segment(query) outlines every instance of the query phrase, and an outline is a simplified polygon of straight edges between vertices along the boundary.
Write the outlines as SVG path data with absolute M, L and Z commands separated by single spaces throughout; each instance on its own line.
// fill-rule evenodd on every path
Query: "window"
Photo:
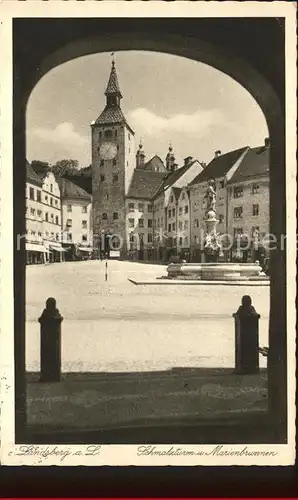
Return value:
M 237 186 L 238 187 L 234 187 L 233 197 L 235 198 L 239 198 L 243 196 L 243 187 Z
M 173 196 L 171 196 L 170 199 L 170 203 L 173 203 Z
M 130 140 L 130 133 L 128 133 L 128 140 Z
M 87 211 L 87 206 L 82 206 L 82 213 L 85 213 L 86 215 Z
M 55 199 L 55 205 L 58 206 L 58 201 L 59 200 Z
M 72 219 L 67 219 L 66 224 L 67 227 L 72 227 Z
M 145 211 L 144 210 L 144 204 L 143 203 L 139 203 L 138 206 L 138 210 L 141 212 Z
M 31 232 L 32 236 L 34 236 L 35 238 L 36 232 L 32 230 Z
M 153 227 L 153 223 L 152 219 L 148 219 L 148 228 L 152 228 Z
M 115 166 L 117 164 L 117 160 L 115 159 L 113 159 L 113 165 Z
M 183 225 L 182 221 L 179 221 L 179 227 L 178 225 L 180 231 L 181 230 L 183 229 Z
M 101 139 L 102 135 L 101 130 L 99 133 L 99 139 Z
M 234 210 L 234 217 L 235 219 L 242 218 L 243 212 L 243 207 L 235 207 Z
M 151 213 L 152 211 L 152 204 L 148 204 L 148 208 L 147 206 L 148 210 L 148 212 Z
M 67 205 L 67 212 L 72 212 L 72 205 Z
M 171 218 L 171 214 L 172 214 L 171 210 L 168 210 L 168 217 Z
M 40 237 L 41 239 L 42 233 L 40 232 L 38 232 L 38 237 Z
M 54 235 L 55 236 L 53 231 L 52 233 L 51 231 L 51 238 L 54 239 Z
M 42 211 L 40 210 L 37 211 L 37 216 L 40 218 L 42 218 Z
M 225 222 L 224 221 L 224 215 L 223 214 L 219 214 L 219 223 Z
M 54 216 L 55 215 L 51 214 L 51 222 L 54 222 Z
M 131 243 L 135 242 L 134 241 L 134 234 L 132 233 L 131 232 L 129 238 Z
M 134 223 L 134 218 L 130 218 L 128 219 L 129 225 L 130 228 L 134 228 L 135 222 Z
M 258 216 L 259 214 L 259 206 L 258 204 L 254 204 L 253 207 L 253 216 Z
M 187 230 L 188 228 L 188 221 L 186 221 L 188 220 L 184 221 L 184 229 Z
M 82 229 L 87 229 L 87 221 L 86 220 L 82 220 Z
M 39 190 L 36 191 L 37 198 L 37 202 L 41 202 L 41 191 Z
M 107 137 L 105 138 L 112 137 L 113 133 L 112 134 L 112 130 L 107 130 L 104 132 L 104 136 Z
M 139 227 L 143 228 L 144 226 L 144 219 L 142 218 L 141 217 L 138 221 L 138 223 Z
M 102 173 L 100 176 L 100 181 L 103 182 L 105 181 L 105 177 Z
M 55 218 L 55 222 L 58 226 L 59 222 L 59 218 L 57 215 Z
M 148 233 L 147 235 L 147 239 L 148 243 L 152 243 L 153 241 L 153 237 L 152 233 Z
M 188 214 L 188 205 L 185 205 L 184 209 L 184 213 L 187 214 Z
M 82 241 L 85 242 L 87 241 L 87 235 L 82 235 Z
M 253 185 L 252 183 L 252 194 L 256 194 L 259 193 L 259 185 L 254 183 Z
M 108 216 L 107 218 L 107 213 L 102 213 L 102 218 L 103 220 L 107 220 Z
M 187 235 L 184 239 L 184 244 L 187 245 L 188 245 L 188 239 Z
M 113 220 L 117 220 L 119 217 L 117 212 L 114 212 L 113 215 Z
M 172 231 L 175 231 L 176 230 L 176 226 L 174 222 L 172 225 Z
M 50 191 L 52 194 L 53 190 L 53 184 L 50 184 Z
M 35 209 L 31 208 L 30 211 L 30 215 L 35 216 Z
M 59 239 L 59 233 L 56 233 L 56 241 L 60 240 Z
M 175 209 L 172 209 L 172 217 L 175 217 Z
M 48 213 L 45 213 L 45 221 L 49 222 L 48 221 Z
M 179 245 L 182 245 L 182 242 L 183 240 L 181 236 L 179 239 Z
M 71 233 L 67 233 L 67 241 L 72 241 L 72 234 Z
M 259 226 L 253 226 L 252 229 L 252 236 L 254 237 L 258 237 L 260 235 L 260 231 Z
M 182 207 L 179 207 L 179 215 L 182 215 L 183 210 Z
M 117 130 L 115 130 L 114 133 L 115 137 L 117 137 Z
M 34 194 L 34 188 L 30 187 L 29 190 L 29 196 L 31 200 L 34 200 L 35 199 Z
M 183 191 L 182 196 L 182 200 L 186 199 L 185 198 L 185 193 Z
M 117 145 L 117 150 L 119 150 L 119 145 Z
M 129 203 L 128 208 L 129 206 L 129 212 L 133 212 L 135 208 L 134 203 Z
M 197 228 L 199 228 L 199 219 L 195 219 L 194 222 L 194 226 Z
M 47 203 L 48 199 L 48 196 L 46 194 L 45 196 L 45 200 Z
M 118 174 L 113 174 L 113 182 L 118 182 Z
M 168 224 L 168 232 L 171 232 L 171 224 Z
M 223 180 L 219 182 L 219 186 L 220 188 L 224 188 L 224 180 Z
M 53 200 L 51 196 L 50 200 L 50 204 L 52 207 L 53 203 Z
M 104 166 L 104 160 L 102 160 L 101 159 L 100 164 L 101 167 Z
M 243 228 L 234 228 L 233 233 L 234 233 L 234 237 L 241 236 L 243 233 Z

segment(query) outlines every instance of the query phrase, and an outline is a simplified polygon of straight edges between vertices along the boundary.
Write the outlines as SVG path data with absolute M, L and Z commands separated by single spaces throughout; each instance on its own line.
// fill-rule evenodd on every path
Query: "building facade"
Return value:
M 43 183 L 40 177 L 34 171 L 29 163 L 27 161 L 26 168 L 26 234 L 25 238 L 26 242 L 26 264 L 37 264 L 44 263 L 46 259 L 46 250 L 43 241 L 44 234 L 43 233 L 43 229 L 44 207 L 42 199 L 42 185 Z
M 238 168 L 230 179 L 228 186 L 228 232 L 234 240 L 234 245 L 232 251 L 232 258 L 243 260 L 259 260 L 262 265 L 266 257 L 268 257 L 269 251 L 268 236 L 270 232 L 269 207 L 269 144 L 267 138 L 263 146 L 249 149 Z
M 67 179 L 61 178 L 59 182 L 61 197 L 61 217 L 62 237 L 61 239 L 62 245 L 66 251 L 65 256 L 66 260 L 82 259 L 89 258 L 92 253 L 93 236 L 92 231 L 92 197 L 86 191 Z
M 61 237 L 61 202 L 59 185 L 53 172 L 49 172 L 43 177 L 42 190 L 42 201 L 44 209 L 43 232 L 43 239 L 46 252 L 46 262 L 61 262 L 64 258 L 64 251 L 60 243 Z

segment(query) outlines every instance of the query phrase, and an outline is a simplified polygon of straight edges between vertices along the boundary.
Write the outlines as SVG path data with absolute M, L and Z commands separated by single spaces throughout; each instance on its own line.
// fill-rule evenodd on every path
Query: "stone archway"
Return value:
M 270 81 L 270 68 L 260 68 L 257 44 L 248 57 L 245 36 L 238 33 L 237 46 L 233 51 L 233 44 L 220 41 L 218 35 L 220 21 L 215 19 L 207 37 L 204 30 L 201 38 L 199 29 L 190 37 L 183 34 L 173 34 L 173 29 L 161 32 L 155 29 L 139 30 L 127 26 L 123 23 L 109 24 L 112 35 L 98 34 L 94 20 L 84 19 L 85 24 L 90 20 L 90 36 L 86 36 L 87 29 L 81 29 L 79 24 L 65 36 L 57 35 L 53 46 L 44 42 L 33 54 L 33 61 L 26 57 L 20 47 L 18 56 L 18 42 L 15 49 L 16 59 L 14 79 L 15 90 L 14 103 L 14 187 L 15 196 L 14 217 L 15 234 L 23 234 L 25 226 L 23 191 L 26 179 L 22 173 L 26 158 L 25 139 L 25 118 L 27 101 L 32 90 L 41 77 L 57 65 L 79 56 L 100 52 L 126 50 L 149 50 L 177 55 L 205 63 L 229 75 L 249 91 L 261 108 L 266 118 L 271 142 L 270 161 L 270 219 L 271 233 L 275 234 L 277 241 L 281 242 L 281 235 L 286 234 L 285 169 L 285 127 L 283 95 L 279 84 L 273 85 Z M 276 427 L 276 440 L 283 443 L 286 438 L 287 403 L 286 321 L 286 271 L 285 252 L 279 245 L 271 254 L 270 324 L 269 329 L 270 355 L 268 361 L 270 414 L 271 420 Z M 16 403 L 19 407 L 16 429 L 20 430 L 24 424 L 24 394 L 25 354 L 24 315 L 25 281 L 24 248 L 19 252 L 15 252 L 15 274 L 21 278 L 15 288 L 16 297 L 15 306 L 15 326 L 17 333 L 15 342 L 16 358 Z M 264 38 L 264 57 L 270 56 L 270 51 L 265 42 L 269 28 L 263 29 L 259 24 L 259 39 Z M 48 19 L 43 36 L 51 36 Z M 27 34 L 23 29 L 19 36 L 19 41 Z M 205 20 L 193 20 L 194 26 L 196 22 L 200 24 Z M 228 31 L 225 39 L 229 40 Z M 252 33 L 257 34 L 253 28 Z

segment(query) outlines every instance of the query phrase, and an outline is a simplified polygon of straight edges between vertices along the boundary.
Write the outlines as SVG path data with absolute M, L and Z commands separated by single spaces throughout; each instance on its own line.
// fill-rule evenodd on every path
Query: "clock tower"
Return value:
M 92 183 L 93 243 L 94 249 L 99 249 L 104 239 L 104 234 L 114 235 L 111 239 L 112 245 L 115 249 L 119 249 L 122 256 L 126 254 L 127 243 L 125 239 L 126 232 L 125 227 L 126 216 L 125 211 L 125 199 L 135 167 L 134 131 L 130 128 L 120 107 L 121 94 L 116 71 L 115 62 L 113 59 L 110 75 L 105 93 L 106 99 L 106 106 L 96 121 L 91 123 L 92 137 Z

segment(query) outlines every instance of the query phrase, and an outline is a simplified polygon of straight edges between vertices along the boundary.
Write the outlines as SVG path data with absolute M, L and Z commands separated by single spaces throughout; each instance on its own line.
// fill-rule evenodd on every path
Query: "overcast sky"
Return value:
M 184 58 L 160 53 L 132 51 L 115 53 L 116 67 L 120 86 L 123 96 L 121 106 L 128 122 L 135 132 L 136 147 L 141 137 L 148 160 L 156 153 L 164 159 L 171 141 L 179 166 L 184 158 L 191 155 L 201 161 L 209 162 L 213 158 L 215 149 L 225 152 L 247 145 L 252 146 L 262 145 L 268 134 L 266 122 L 261 110 L 249 93 L 230 77 L 209 66 Z M 27 110 L 27 157 L 29 161 L 40 160 L 52 163 L 65 158 L 77 159 L 81 167 L 91 164 L 91 136 L 90 123 L 98 117 L 105 105 L 104 93 L 111 68 L 111 54 L 103 53 L 79 58 L 54 68 L 37 84 L 30 97 Z

